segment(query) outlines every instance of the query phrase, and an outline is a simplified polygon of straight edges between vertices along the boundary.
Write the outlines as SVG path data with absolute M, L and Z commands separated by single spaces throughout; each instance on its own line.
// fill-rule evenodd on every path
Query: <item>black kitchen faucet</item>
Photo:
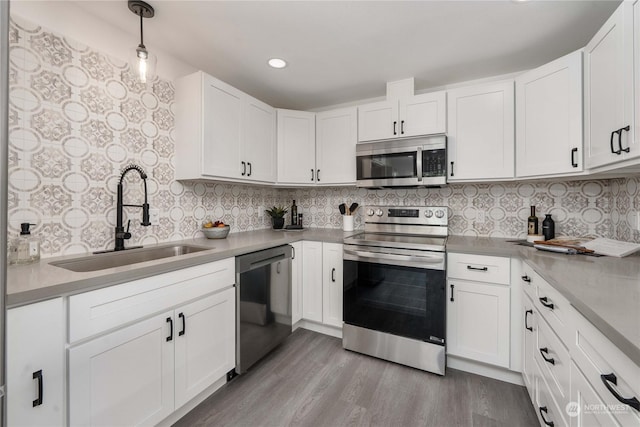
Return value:
M 125 250 L 124 241 L 131 238 L 131 234 L 129 231 L 130 221 L 129 219 L 126 231 L 124 229 L 122 221 L 123 221 L 123 207 L 138 207 L 142 208 L 142 220 L 141 225 L 145 227 L 151 225 L 149 218 L 149 209 L 146 178 L 147 180 L 147 175 L 139 165 L 131 164 L 124 168 L 117 187 L 117 220 L 115 230 L 115 251 Z M 123 204 L 123 181 L 126 174 L 132 170 L 136 170 L 140 175 L 144 184 L 144 203 L 141 205 Z

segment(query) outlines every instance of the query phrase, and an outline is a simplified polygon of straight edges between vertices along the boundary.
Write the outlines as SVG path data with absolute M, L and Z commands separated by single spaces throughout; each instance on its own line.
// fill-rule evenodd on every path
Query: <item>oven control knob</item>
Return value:
M 433 211 L 431 210 L 426 210 L 424 214 L 426 216 L 424 217 L 431 218 L 433 215 Z
M 383 211 L 381 209 L 377 209 L 379 210 L 376 210 L 376 214 L 379 218 L 380 217 L 383 215 Z
M 372 209 L 368 209 L 367 211 L 367 215 L 369 216 L 373 216 L 374 214 L 374 210 Z
M 438 210 L 435 212 L 435 216 L 438 218 L 440 218 L 444 217 L 444 211 L 442 210 Z

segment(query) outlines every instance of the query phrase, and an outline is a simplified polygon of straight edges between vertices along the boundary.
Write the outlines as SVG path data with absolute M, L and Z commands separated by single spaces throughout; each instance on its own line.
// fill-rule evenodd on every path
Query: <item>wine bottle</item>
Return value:
M 538 219 L 535 214 L 535 206 L 531 206 L 531 214 L 528 218 L 528 235 L 538 235 L 539 233 L 539 228 Z
M 545 218 L 543 222 L 543 228 L 542 226 L 543 234 L 546 240 L 550 240 L 554 238 L 555 236 L 555 223 L 551 217 L 551 214 L 545 214 Z
M 291 225 L 297 225 L 298 221 L 298 218 L 297 207 L 295 203 L 295 200 L 293 200 L 293 203 L 291 207 Z

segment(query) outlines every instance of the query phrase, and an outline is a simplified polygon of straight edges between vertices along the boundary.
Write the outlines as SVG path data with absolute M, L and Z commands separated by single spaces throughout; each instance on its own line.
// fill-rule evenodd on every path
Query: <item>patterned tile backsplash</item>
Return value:
M 127 208 L 133 237 L 126 245 L 147 244 L 200 236 L 199 225 L 207 218 L 220 219 L 232 226 L 232 232 L 269 228 L 270 222 L 261 209 L 279 204 L 288 207 L 295 198 L 307 227 L 340 228 L 342 223 L 337 207 L 342 202 L 356 202 L 362 205 L 440 205 L 449 207 L 451 234 L 505 237 L 523 237 L 530 204 L 535 204 L 541 220 L 547 212 L 555 217 L 557 234 L 604 236 L 639 241 L 640 235 L 631 229 L 632 211 L 639 209 L 640 179 L 452 185 L 439 189 L 371 190 L 349 188 L 284 189 L 234 184 L 179 182 L 174 179 L 174 87 L 172 82 L 157 78 L 146 86 L 135 80 L 126 63 L 14 16 L 10 29 L 9 194 L 9 236 L 17 235 L 21 221 L 35 223 L 34 233 L 42 238 L 42 257 L 77 253 L 112 248 L 114 243 L 116 185 L 123 167 L 132 162 L 141 165 L 148 174 L 149 204 L 159 211 L 159 222 L 149 227 L 140 227 L 140 210 Z M 140 203 L 143 195 L 140 177 L 129 173 L 125 185 L 125 203 Z M 356 227 L 362 226 L 361 209 L 356 216 Z M 477 216 L 484 212 L 484 222 Z

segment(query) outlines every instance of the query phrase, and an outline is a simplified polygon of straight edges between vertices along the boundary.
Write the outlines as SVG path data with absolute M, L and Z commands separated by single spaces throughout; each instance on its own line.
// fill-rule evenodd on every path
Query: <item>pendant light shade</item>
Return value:
M 149 52 L 144 44 L 143 22 L 144 18 L 152 18 L 155 13 L 153 7 L 141 0 L 128 0 L 128 7 L 133 13 L 139 17 L 140 23 L 140 42 L 136 48 L 132 51 L 131 68 L 141 82 L 146 84 L 148 81 L 152 81 L 155 76 L 157 58 L 153 53 Z

